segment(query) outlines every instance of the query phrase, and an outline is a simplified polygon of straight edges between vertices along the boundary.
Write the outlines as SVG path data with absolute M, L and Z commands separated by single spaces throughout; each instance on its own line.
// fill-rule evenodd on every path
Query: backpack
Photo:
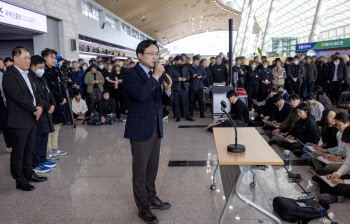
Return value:
M 315 219 L 323 217 L 328 217 L 326 210 L 316 201 L 311 199 L 303 200 L 296 200 L 288 198 L 280 197 L 275 197 L 273 200 L 273 207 L 282 220 L 293 223 L 298 222 L 298 224 L 306 224 Z M 301 203 L 306 205 L 308 207 L 301 207 L 296 203 Z

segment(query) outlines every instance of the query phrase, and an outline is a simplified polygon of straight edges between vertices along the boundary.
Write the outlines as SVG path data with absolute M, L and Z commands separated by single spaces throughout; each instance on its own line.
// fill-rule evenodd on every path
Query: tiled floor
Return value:
M 59 165 L 46 175 L 50 179 L 44 183 L 35 184 L 36 190 L 32 192 L 23 192 L 15 189 L 15 183 L 10 176 L 9 167 L 9 154 L 5 152 L 3 138 L 0 138 L 0 224 L 38 223 L 77 224 L 131 224 L 143 223 L 137 216 L 137 211 L 133 197 L 131 179 L 131 157 L 129 141 L 123 138 L 125 123 L 115 123 L 114 125 L 98 126 L 79 125 L 75 130 L 70 126 L 64 126 L 61 130 L 59 138 L 59 146 L 70 154 L 58 160 Z M 213 135 L 202 128 L 178 128 L 179 125 L 203 125 L 211 122 L 211 118 L 201 119 L 196 116 L 196 122 L 187 122 L 183 120 L 178 124 L 172 119 L 164 123 L 164 129 L 165 137 L 162 141 L 160 164 L 159 171 L 156 182 L 158 193 L 161 199 L 171 202 L 172 208 L 166 211 L 153 211 L 163 224 L 212 224 L 217 223 L 225 202 L 223 195 L 221 180 L 219 174 L 217 188 L 214 192 L 209 189 L 214 168 L 213 166 L 195 166 L 187 167 L 168 166 L 169 161 L 214 161 L 214 166 L 217 159 Z M 244 195 L 267 210 L 272 212 L 272 201 L 275 196 L 282 196 L 296 198 L 302 195 L 302 190 L 300 186 L 288 180 L 284 166 L 270 167 L 265 171 L 257 171 L 257 185 L 255 189 L 250 189 L 251 175 L 246 176 L 243 180 L 241 191 Z M 265 223 L 273 223 L 271 220 L 240 201 L 235 197 L 225 223 L 242 223 L 246 224 Z M 316 195 L 318 191 L 318 186 L 310 180 L 312 175 L 307 166 L 289 166 L 293 171 L 302 175 L 303 180 L 300 184 L 304 189 Z M 346 200 L 343 204 L 333 204 L 330 210 L 334 215 L 334 220 L 341 224 L 349 223 L 346 216 L 350 201 Z M 283 149 L 273 146 L 278 155 L 283 156 Z M 267 135 L 261 135 L 266 139 Z

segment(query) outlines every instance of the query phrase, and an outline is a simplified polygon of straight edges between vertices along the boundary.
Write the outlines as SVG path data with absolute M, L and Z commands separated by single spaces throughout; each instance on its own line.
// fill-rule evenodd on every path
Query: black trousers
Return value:
M 46 156 L 48 140 L 48 133 L 40 135 L 38 135 L 36 136 L 35 145 L 33 153 L 33 168 L 40 166 L 42 163 L 46 162 Z
M 258 100 L 259 85 L 247 85 L 248 97 L 248 108 L 251 109 L 252 101 L 252 99 Z M 265 90 L 266 92 L 266 89 Z
M 174 91 L 173 90 L 174 96 L 174 101 L 173 106 L 174 114 L 175 118 L 180 118 L 182 112 L 186 118 L 190 118 L 191 117 L 188 110 L 188 92 L 185 90 L 180 90 L 180 92 Z
M 289 84 L 289 91 L 288 91 L 290 95 L 294 93 L 299 95 L 300 96 L 301 85 L 299 81 L 295 82 L 292 80 Z
M 204 115 L 204 108 L 203 93 L 203 89 L 201 89 L 197 90 L 197 92 L 194 90 L 189 90 L 190 106 L 190 115 L 193 116 L 193 113 L 195 105 L 195 102 L 198 98 L 200 110 L 200 116 L 203 117 Z
M 35 143 L 36 137 L 36 127 L 31 128 L 10 128 L 8 129 L 10 133 L 12 146 L 12 151 L 10 161 L 10 168 L 12 177 L 17 181 L 15 182 L 22 184 L 27 182 L 26 178 L 31 176 L 34 172 L 32 169 L 33 151 Z
M 127 106 L 125 96 L 125 90 L 123 89 L 117 89 L 118 100 L 119 104 L 119 114 L 126 114 Z
M 266 99 L 268 92 L 267 94 L 267 89 L 270 85 L 271 84 L 266 85 L 262 83 L 259 83 L 261 84 L 257 87 L 259 90 L 259 99 L 258 99 L 260 102 Z
M 330 84 L 331 91 L 330 94 L 330 99 L 333 104 L 336 104 L 339 100 L 341 93 L 341 85 L 342 85 L 341 81 L 331 81 Z
M 156 126 L 152 136 L 149 140 L 145 141 L 140 141 L 130 140 L 131 145 L 131 149 L 133 158 L 132 165 L 133 179 L 132 177 L 134 197 L 137 207 L 140 209 L 148 205 L 150 201 L 152 201 L 156 195 L 156 191 L 155 182 L 158 170 L 161 139 L 159 131 L 158 122 Z

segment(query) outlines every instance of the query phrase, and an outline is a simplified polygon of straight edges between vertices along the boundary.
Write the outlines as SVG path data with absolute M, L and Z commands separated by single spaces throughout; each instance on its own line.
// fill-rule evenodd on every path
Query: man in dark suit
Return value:
M 14 64 L 8 68 L 3 78 L 3 88 L 6 96 L 6 100 L 8 115 L 7 125 L 11 137 L 12 149 L 10 163 L 11 175 L 16 181 L 16 188 L 25 191 L 31 191 L 35 189 L 35 187 L 29 184 L 29 181 L 40 182 L 47 180 L 47 178 L 37 176 L 32 169 L 33 148 L 35 143 L 36 133 L 36 122 L 40 117 L 42 113 L 41 99 L 37 94 L 36 88 L 30 75 L 28 77 L 28 70 L 30 67 L 31 60 L 29 51 L 23 47 L 16 47 L 12 52 L 12 56 L 14 59 Z
M 162 75 L 165 70 L 161 64 L 156 65 L 159 58 L 159 49 L 156 41 L 146 40 L 139 43 L 136 50 L 137 55 L 140 61 L 136 66 L 125 71 L 122 75 L 128 108 L 128 116 L 126 124 L 124 137 L 130 139 L 133 160 L 132 164 L 133 174 L 133 188 L 135 201 L 139 211 L 138 216 L 147 223 L 158 223 L 159 221 L 152 213 L 150 209 L 158 209 L 163 210 L 172 207 L 169 203 L 161 201 L 156 195 L 155 182 L 158 169 L 161 138 L 163 137 L 162 108 L 163 103 L 171 103 L 173 99 L 171 91 L 172 81 L 169 75 L 166 75 L 170 81 L 170 85 L 163 81 Z M 165 90 L 162 98 L 162 90 L 161 86 L 162 82 Z
M 180 56 L 176 56 L 174 60 L 176 64 L 172 66 L 168 69 L 168 73 L 172 80 L 173 80 L 172 91 L 174 98 L 174 102 L 173 106 L 175 118 L 176 118 L 176 122 L 180 122 L 180 118 L 181 112 L 185 115 L 187 121 L 194 121 L 190 115 L 189 112 L 188 96 L 189 86 L 188 82 L 190 78 L 190 75 L 187 67 L 183 66 L 183 62 L 181 57 Z
M 273 112 L 270 118 L 270 119 L 276 126 L 280 126 L 280 125 L 288 116 L 289 115 L 292 108 L 289 103 L 286 102 L 283 98 L 282 94 L 280 93 L 273 95 L 272 99 L 275 106 L 274 107 Z

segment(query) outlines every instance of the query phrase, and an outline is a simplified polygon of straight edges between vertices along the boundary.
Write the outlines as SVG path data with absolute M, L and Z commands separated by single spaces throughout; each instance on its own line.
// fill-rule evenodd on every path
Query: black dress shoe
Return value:
M 180 118 L 178 118 L 177 117 L 176 122 L 180 122 Z
M 150 203 L 150 208 L 153 209 L 165 210 L 170 208 L 171 206 L 168 202 L 164 202 L 162 201 L 157 197 L 155 197 Z
M 23 191 L 32 191 L 36 188 L 28 183 L 21 184 L 17 183 L 16 184 L 16 189 L 19 189 Z
M 149 224 L 155 224 L 159 223 L 159 221 L 157 217 L 153 215 L 150 209 L 150 206 L 147 206 L 139 210 L 138 216 L 146 223 Z
M 201 116 L 199 117 L 201 118 L 205 118 L 205 116 L 203 115 Z
M 294 153 L 293 154 L 298 157 L 300 158 L 302 154 L 303 156 L 304 152 L 301 150 L 296 150 L 292 152 Z
M 196 121 L 192 118 L 186 118 L 186 121 Z
M 38 182 L 43 182 L 47 180 L 49 178 L 45 177 L 40 177 L 36 174 L 33 174 L 31 177 L 27 178 L 27 181 Z

